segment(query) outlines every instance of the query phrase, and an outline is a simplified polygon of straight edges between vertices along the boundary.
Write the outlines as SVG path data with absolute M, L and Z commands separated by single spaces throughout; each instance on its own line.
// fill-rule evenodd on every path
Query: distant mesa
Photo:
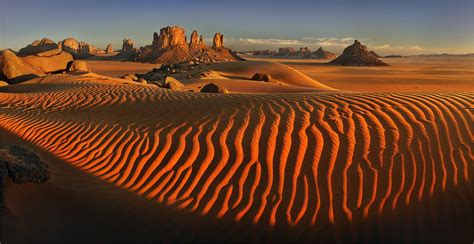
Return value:
M 123 39 L 123 42 L 121 52 L 124 53 L 133 53 L 135 51 L 134 46 L 134 44 L 132 40 L 130 39 Z
M 268 50 L 261 51 L 257 51 L 253 52 L 253 55 L 259 55 L 268 56 L 270 55 L 277 58 L 284 58 L 305 59 L 332 59 L 336 57 L 337 56 L 333 53 L 328 51 L 323 50 L 322 47 L 318 48 L 317 50 L 313 52 L 307 47 L 302 47 L 298 50 L 295 49 L 290 47 L 283 47 L 278 49 L 278 52 L 272 52 Z
M 388 55 L 384 56 L 384 58 L 401 58 L 404 56 L 400 55 Z
M 234 61 L 243 60 L 243 59 L 234 54 L 230 49 L 224 47 L 224 36 L 218 32 L 214 36 L 212 47 L 206 46 L 203 40 L 203 37 L 198 35 L 198 33 L 195 29 L 191 34 L 189 44 L 187 41 L 184 28 L 177 26 L 168 26 L 159 30 L 159 34 L 155 32 L 153 35 L 153 39 L 152 44 L 141 48 L 137 51 L 131 52 L 127 60 L 132 61 L 152 63 L 163 63 L 167 64 L 172 63 L 187 62 L 193 60 L 198 60 L 205 63 L 220 61 Z M 126 52 L 123 47 L 122 52 Z
M 19 56 L 33 55 L 39 53 L 51 50 L 58 49 L 58 44 L 57 44 L 53 41 L 47 38 L 44 38 L 39 41 L 40 40 L 36 40 L 27 46 L 23 48 L 20 49 L 18 53 Z
M 366 46 L 362 45 L 359 41 L 355 40 L 353 44 L 345 48 L 342 54 L 338 57 L 330 62 L 328 63 L 333 65 L 352 66 L 387 66 L 387 64 L 380 60 L 368 51 Z

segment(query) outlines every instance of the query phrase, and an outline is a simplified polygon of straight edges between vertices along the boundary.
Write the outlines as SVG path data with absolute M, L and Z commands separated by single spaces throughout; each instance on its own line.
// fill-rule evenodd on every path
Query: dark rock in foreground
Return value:
M 41 183 L 47 181 L 50 177 L 50 173 L 46 164 L 39 159 L 36 155 L 17 145 L 0 145 L 0 214 L 4 213 L 7 211 L 4 200 L 4 195 L 3 190 L 6 183 L 6 176 L 10 177 L 15 184 L 32 183 Z

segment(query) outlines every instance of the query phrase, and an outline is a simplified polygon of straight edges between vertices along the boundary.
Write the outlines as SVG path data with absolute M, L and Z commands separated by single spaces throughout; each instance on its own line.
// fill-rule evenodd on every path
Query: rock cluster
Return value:
M 2 56 L 2 73 L 5 79 L 12 84 L 21 82 L 44 75 L 47 73 L 57 73 L 65 71 L 69 62 L 73 60 L 72 54 L 57 49 L 52 50 L 23 57 L 18 57 L 12 51 L 8 50 L 3 51 Z
M 50 177 L 50 173 L 47 165 L 43 162 L 34 154 L 19 146 L 13 145 L 0 145 L 0 214 L 3 214 L 7 212 L 4 199 L 4 190 L 6 183 L 6 177 L 10 177 L 14 184 L 33 183 L 41 183 L 47 181 Z
M 331 59 L 336 57 L 336 55 L 335 54 L 324 50 L 320 47 L 317 51 L 311 52 L 311 50 L 307 47 L 301 47 L 298 51 L 290 47 L 285 47 L 287 48 L 279 48 L 278 52 L 274 55 L 275 57 L 284 58 L 289 58 L 310 59 Z
M 387 64 L 380 60 L 368 51 L 367 47 L 363 45 L 359 42 L 356 39 L 353 44 L 345 48 L 342 54 L 338 57 L 330 62 L 328 64 L 347 66 L 387 66 Z
M 25 47 L 20 49 L 18 53 L 19 56 L 32 55 L 43 52 L 51 50 L 58 49 L 58 44 L 57 44 L 53 41 L 47 38 L 44 38 L 40 40 L 36 40 L 32 43 Z
M 2 55 L 3 71 L 4 76 L 7 78 L 9 83 L 12 84 L 20 82 L 41 76 L 45 75 L 40 69 L 33 67 L 29 64 L 25 62 L 19 57 L 15 55 L 12 51 L 8 50 L 4 50 Z
M 205 45 L 202 36 L 199 36 L 197 31 L 195 31 L 191 34 L 189 43 L 188 44 L 184 28 L 177 26 L 169 26 L 159 30 L 159 34 L 155 32 L 153 35 L 153 39 L 152 44 L 141 48 L 133 55 L 130 55 L 127 60 L 140 62 L 174 64 L 182 62 L 192 61 L 197 58 L 200 62 L 229 61 L 243 60 L 228 49 L 223 46 L 223 35 L 217 32 L 214 37 L 213 46 L 209 47 Z
M 97 48 L 94 46 L 85 42 L 80 42 L 73 38 L 68 38 L 64 40 L 59 42 L 59 48 L 64 51 L 68 52 L 73 55 L 74 58 L 85 58 L 93 55 L 97 53 Z

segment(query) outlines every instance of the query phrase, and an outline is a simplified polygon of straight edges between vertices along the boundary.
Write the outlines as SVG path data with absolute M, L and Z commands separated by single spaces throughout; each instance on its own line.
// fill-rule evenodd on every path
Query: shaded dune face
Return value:
M 404 209 L 436 198 L 446 192 L 457 192 L 464 201 L 472 201 L 471 191 L 473 167 L 473 120 L 472 107 L 473 95 L 469 93 L 438 94 L 434 93 L 347 94 L 343 93 L 309 94 L 208 94 L 185 92 L 172 92 L 150 86 L 96 83 L 92 78 L 83 77 L 72 80 L 64 75 L 66 85 L 51 84 L 35 88 L 36 93 L 0 93 L 0 127 L 18 136 L 85 172 L 156 203 L 218 219 L 229 218 L 237 222 L 252 223 L 267 226 L 294 226 L 298 228 L 310 227 L 319 230 L 332 226 L 359 225 L 367 220 L 376 221 L 384 216 L 405 216 L 416 224 L 418 215 L 409 215 Z M 441 199 L 448 205 L 455 199 Z M 435 219 L 437 214 L 429 213 Z

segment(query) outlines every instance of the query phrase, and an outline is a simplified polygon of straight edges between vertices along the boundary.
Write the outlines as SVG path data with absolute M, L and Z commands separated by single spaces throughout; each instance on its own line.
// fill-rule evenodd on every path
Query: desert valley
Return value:
M 5 49 L 0 53 L 0 242 L 10 243 L 37 242 L 289 242 L 443 242 L 460 243 L 472 241 L 472 184 L 474 161 L 474 55 L 379 55 L 361 41 L 353 40 L 338 54 L 319 47 L 311 51 L 307 46 L 299 49 L 282 46 L 278 50 L 236 51 L 227 47 L 224 31 L 203 37 L 197 30 L 190 32 L 179 26 L 167 26 L 150 35 L 147 46 L 137 47 L 132 39 L 123 39 L 121 48 L 109 44 L 100 49 L 91 44 L 71 38 L 62 40 L 40 39 L 18 50 Z

